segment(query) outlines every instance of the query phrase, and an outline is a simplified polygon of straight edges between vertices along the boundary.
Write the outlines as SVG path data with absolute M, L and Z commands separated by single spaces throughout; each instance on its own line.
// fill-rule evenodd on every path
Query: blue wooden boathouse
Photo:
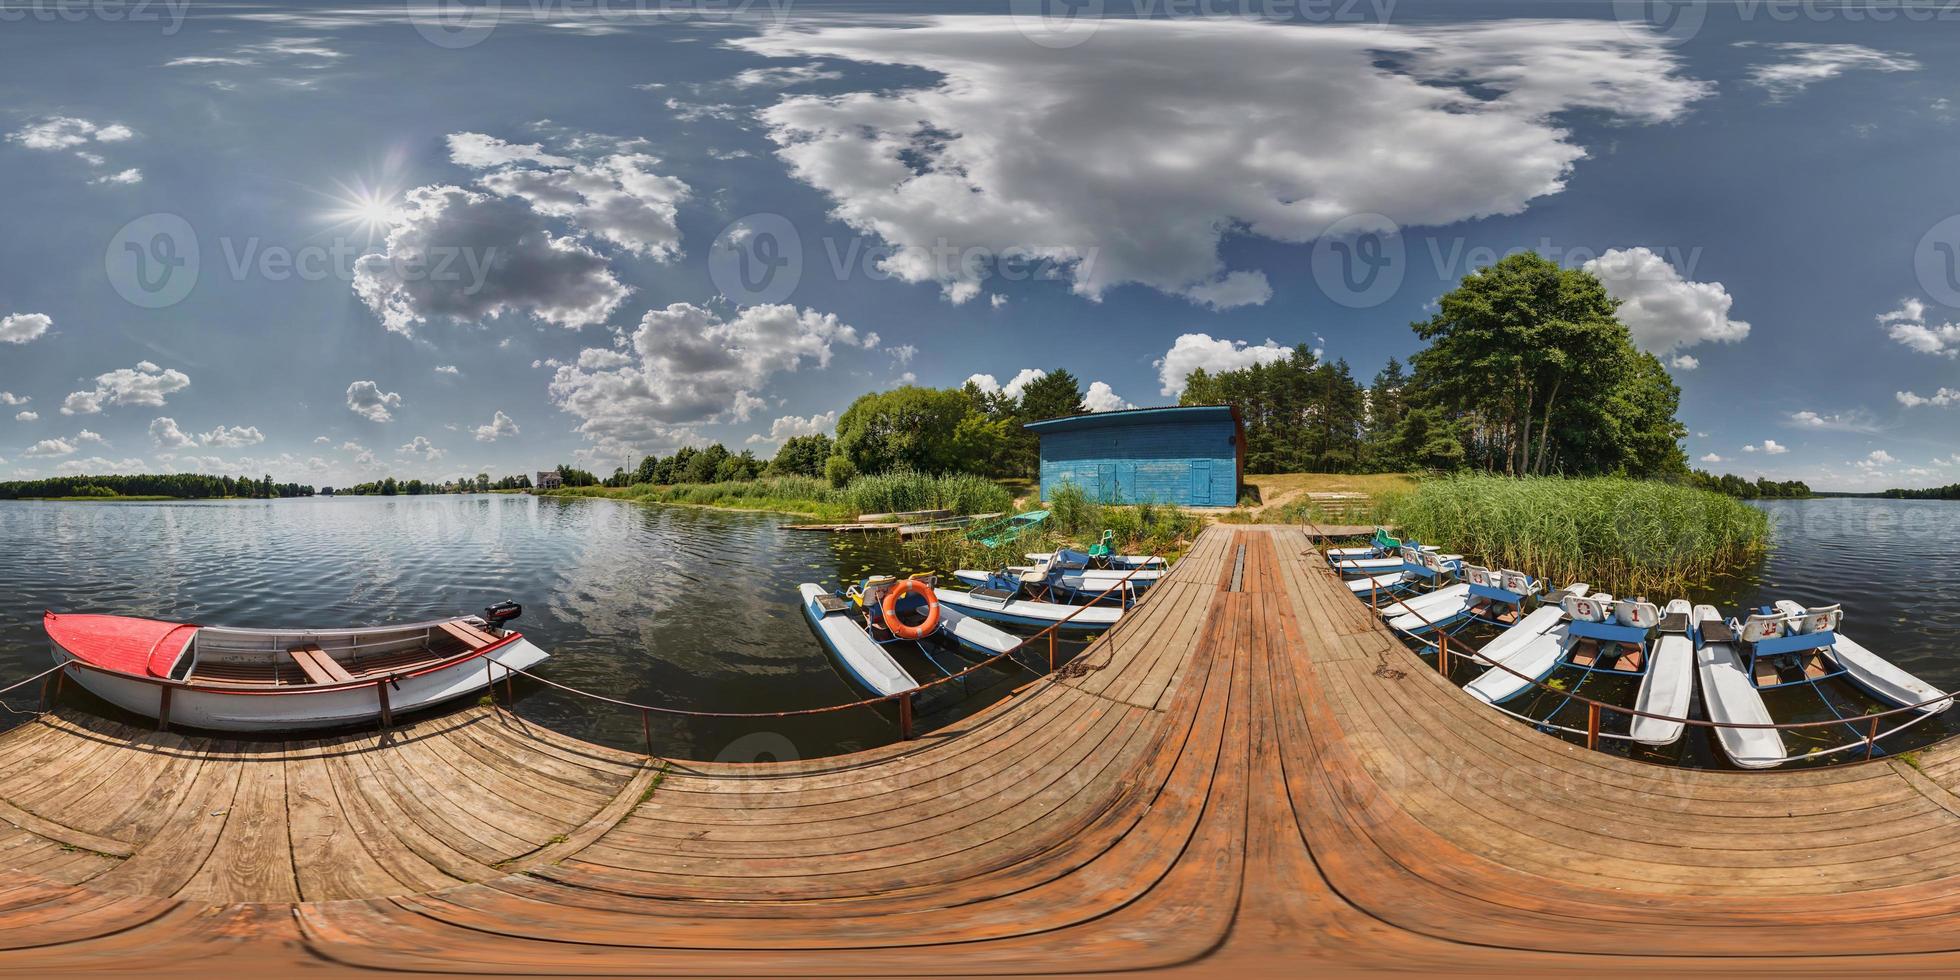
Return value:
M 1231 406 L 1195 406 L 1140 409 L 1077 415 L 1028 423 L 1025 427 L 1039 435 L 1041 496 L 1048 500 L 1061 485 L 1072 482 L 1093 499 L 1107 503 L 1168 503 L 1182 506 L 1235 506 L 1244 466 L 1244 424 Z

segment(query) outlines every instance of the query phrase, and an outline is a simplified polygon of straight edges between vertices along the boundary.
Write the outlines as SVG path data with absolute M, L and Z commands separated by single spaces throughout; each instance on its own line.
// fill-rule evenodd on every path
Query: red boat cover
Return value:
M 166 677 L 175 660 L 198 629 L 194 626 L 136 618 L 101 615 L 60 615 L 49 612 L 44 615 L 44 627 L 51 640 L 82 661 L 106 669 L 130 674 Z

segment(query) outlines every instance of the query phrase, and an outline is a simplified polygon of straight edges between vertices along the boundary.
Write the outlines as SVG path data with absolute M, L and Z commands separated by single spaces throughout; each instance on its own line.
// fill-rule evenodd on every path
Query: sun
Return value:
M 353 185 L 339 184 L 340 193 L 330 196 L 334 206 L 324 214 L 337 226 L 360 230 L 371 240 L 388 232 L 401 220 L 402 212 L 398 195 L 392 190 L 369 186 L 362 181 Z

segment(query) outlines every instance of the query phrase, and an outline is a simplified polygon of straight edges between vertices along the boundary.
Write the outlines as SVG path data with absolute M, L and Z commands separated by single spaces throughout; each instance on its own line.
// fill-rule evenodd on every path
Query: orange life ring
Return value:
M 884 625 L 895 637 L 912 640 L 921 639 L 935 632 L 940 618 L 940 606 L 934 590 L 922 580 L 908 578 L 894 583 L 884 596 L 881 606 Z M 901 598 L 914 592 L 922 593 L 927 605 L 926 616 L 923 622 L 916 626 L 909 626 L 900 621 L 896 614 L 897 601 Z

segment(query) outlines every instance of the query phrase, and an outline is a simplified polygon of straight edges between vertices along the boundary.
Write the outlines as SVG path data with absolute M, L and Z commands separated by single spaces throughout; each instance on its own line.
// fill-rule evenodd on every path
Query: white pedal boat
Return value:
M 1658 627 L 1661 636 L 1652 643 L 1649 659 L 1635 702 L 1636 710 L 1661 717 L 1633 716 L 1628 734 L 1634 741 L 1655 747 L 1673 744 L 1681 738 L 1686 728 L 1685 722 L 1666 719 L 1685 719 L 1692 705 L 1695 673 L 1694 644 L 1688 633 L 1691 624 L 1692 606 L 1686 599 L 1675 599 L 1668 604 Z
M 799 585 L 804 614 L 828 652 L 844 667 L 847 674 L 865 689 L 880 696 L 890 696 L 922 686 L 868 630 L 861 606 L 809 582 Z M 936 628 L 918 642 L 924 654 L 924 645 L 936 641 L 952 642 L 986 656 L 1006 653 L 1023 643 L 1019 638 L 943 604 L 943 596 L 938 596 L 942 603 Z M 892 580 L 870 580 L 862 588 L 867 605 L 875 609 Z M 928 652 L 925 659 L 939 665 Z
M 1461 616 L 1468 610 L 1470 583 L 1456 583 L 1431 592 L 1381 606 L 1379 611 L 1391 627 L 1399 631 L 1416 632 Z
M 1049 573 L 1041 565 L 1033 566 L 1009 566 L 1005 572 L 1022 577 L 1031 584 L 1050 583 L 1071 591 L 1098 594 L 1127 584 L 1135 592 L 1154 584 L 1166 575 L 1167 571 L 1146 569 L 1130 571 L 1110 569 L 1100 569 L 1069 572 Z M 993 577 L 992 573 L 973 569 L 959 569 L 954 572 L 955 579 L 975 587 L 985 587 Z
M 1488 704 L 1499 704 L 1516 696 L 1552 672 L 1564 652 L 1568 635 L 1571 600 L 1584 595 L 1589 585 L 1575 582 L 1563 592 L 1559 605 L 1541 606 L 1480 650 L 1476 658 L 1494 666 L 1465 687 L 1466 692 Z M 1601 593 L 1591 598 L 1610 602 L 1612 598 Z
M 477 693 L 516 670 L 529 670 L 549 655 L 504 625 L 518 613 L 514 603 L 486 609 L 486 615 L 404 625 L 337 630 L 245 629 L 201 626 L 119 616 L 46 613 L 44 621 L 55 663 L 85 689 L 124 709 L 169 723 L 216 731 L 286 732 L 364 724 Z
M 1366 600 L 1373 594 L 1378 592 L 1386 595 L 1411 586 L 1419 577 L 1410 572 L 1398 572 L 1388 574 L 1345 580 L 1344 583 L 1354 595 Z
M 1162 557 L 1135 555 L 1110 555 L 1104 561 L 1108 569 L 1118 570 L 1139 569 L 1165 569 L 1168 563 Z M 1026 553 L 1024 557 L 1030 562 L 1037 565 L 1051 562 L 1054 557 L 1052 553 Z
M 1850 679 L 1876 697 L 1902 707 L 1923 704 L 1920 710 L 1928 714 L 1937 714 L 1950 708 L 1953 702 L 1944 692 L 1880 657 L 1839 632 L 1825 651 Z M 1836 629 L 1841 618 L 1841 608 L 1836 605 L 1807 609 L 1789 599 L 1775 602 L 1774 607 L 1789 617 L 1787 629 L 1792 633 L 1805 634 Z
M 1108 605 L 1082 605 L 1055 603 L 1019 598 L 1005 594 L 1003 590 L 977 588 L 972 591 L 942 590 L 937 593 L 942 605 L 952 606 L 970 615 L 993 621 L 1025 626 L 1044 627 L 1057 625 L 1064 630 L 1097 631 L 1107 630 L 1119 621 L 1124 611 L 1123 607 Z
M 1717 610 L 1712 605 L 1699 605 L 1694 608 L 1693 617 L 1702 641 L 1696 652 L 1697 670 L 1704 702 L 1711 721 L 1727 724 L 1767 725 L 1774 723 L 1745 665 L 1731 642 L 1709 642 L 1704 633 L 1712 625 L 1728 631 Z M 1779 730 L 1772 728 L 1742 728 L 1716 727 L 1717 742 L 1731 762 L 1742 768 L 1771 768 L 1784 762 L 1786 750 Z
M 1369 575 L 1400 570 L 1407 564 L 1402 556 L 1341 560 L 1333 562 L 1333 566 L 1344 575 Z M 1459 566 L 1465 556 L 1459 554 L 1436 555 L 1443 566 L 1454 568 Z

